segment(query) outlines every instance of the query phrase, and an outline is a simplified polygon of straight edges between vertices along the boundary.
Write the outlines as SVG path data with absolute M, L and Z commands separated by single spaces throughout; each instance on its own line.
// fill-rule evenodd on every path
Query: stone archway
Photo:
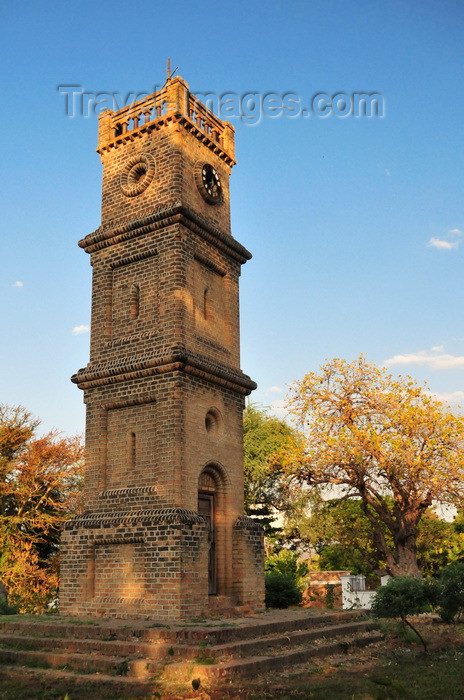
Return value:
M 226 475 L 223 468 L 217 464 L 207 464 L 200 475 L 198 482 L 198 512 L 206 518 L 209 524 L 208 539 L 208 595 L 225 595 L 229 593 L 231 573 L 229 569 L 231 564 L 231 539 L 228 535 L 226 521 L 227 487 Z

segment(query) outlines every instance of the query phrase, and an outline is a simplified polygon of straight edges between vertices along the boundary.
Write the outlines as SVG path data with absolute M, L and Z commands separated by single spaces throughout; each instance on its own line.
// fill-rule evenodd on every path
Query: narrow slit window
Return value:
M 140 309 L 140 287 L 136 284 L 132 284 L 130 288 L 130 319 L 137 319 L 139 315 Z
M 209 296 L 209 292 L 208 288 L 205 288 L 203 295 L 203 317 L 205 320 L 209 320 L 210 314 L 209 307 L 210 301 Z
M 129 436 L 129 457 L 130 467 L 133 468 L 136 466 L 136 436 L 135 432 L 131 432 Z

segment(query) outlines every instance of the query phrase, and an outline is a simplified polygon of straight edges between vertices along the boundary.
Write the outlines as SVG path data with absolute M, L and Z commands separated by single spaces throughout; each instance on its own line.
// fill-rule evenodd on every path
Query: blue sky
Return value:
M 99 225 L 101 166 L 96 152 L 97 117 L 67 117 L 58 85 L 80 85 L 89 92 L 150 92 L 164 81 L 167 56 L 194 92 L 295 93 L 308 105 L 316 93 L 376 92 L 384 96 L 384 118 L 266 116 L 253 126 L 235 118 L 237 161 L 232 180 L 233 235 L 255 255 L 243 270 L 241 284 L 242 369 L 260 384 L 253 400 L 279 408 L 289 384 L 334 356 L 352 359 L 362 352 L 373 361 L 428 382 L 432 391 L 464 402 L 464 330 L 462 320 L 462 264 L 464 251 L 463 166 L 463 58 L 464 4 L 448 0 L 396 2 L 340 1 L 235 2 L 81 1 L 3 3 L 0 13 L 2 84 L 2 182 L 0 398 L 1 403 L 22 404 L 43 419 L 44 430 L 53 426 L 68 433 L 84 430 L 82 394 L 68 378 L 88 361 L 89 333 L 72 331 L 90 325 L 90 262 L 76 242 Z

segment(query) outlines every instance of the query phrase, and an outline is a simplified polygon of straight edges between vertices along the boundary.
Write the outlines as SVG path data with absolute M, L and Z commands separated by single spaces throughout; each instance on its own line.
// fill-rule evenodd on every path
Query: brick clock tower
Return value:
M 246 605 L 260 611 L 264 605 L 262 529 L 243 514 L 243 459 L 242 414 L 245 398 L 256 385 L 240 370 L 238 285 L 241 266 L 252 256 L 230 233 L 229 178 L 234 161 L 234 130 L 193 97 L 182 77 L 169 79 L 162 90 L 117 112 L 107 111 L 100 116 L 98 150 L 103 166 L 102 225 L 78 243 L 89 254 L 93 270 L 90 362 L 71 379 L 83 390 L 86 409 L 86 449 L 85 512 L 65 525 L 62 541 L 62 576 L 60 603 L 62 614 L 181 619 L 209 614 L 207 610 Z

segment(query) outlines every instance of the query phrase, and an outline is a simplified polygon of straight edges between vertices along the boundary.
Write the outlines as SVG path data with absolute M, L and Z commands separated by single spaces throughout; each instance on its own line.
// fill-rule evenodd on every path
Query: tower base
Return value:
M 204 617 L 208 614 L 210 597 L 208 593 L 208 526 L 205 518 L 190 510 L 175 508 L 164 508 L 113 513 L 103 512 L 86 513 L 66 523 L 62 537 L 62 547 L 60 613 L 64 615 L 175 620 Z M 232 577 L 229 586 L 232 602 L 238 606 L 247 606 L 254 611 L 264 610 L 264 584 L 262 575 L 264 552 L 262 528 L 249 518 L 242 515 L 233 526 Z

